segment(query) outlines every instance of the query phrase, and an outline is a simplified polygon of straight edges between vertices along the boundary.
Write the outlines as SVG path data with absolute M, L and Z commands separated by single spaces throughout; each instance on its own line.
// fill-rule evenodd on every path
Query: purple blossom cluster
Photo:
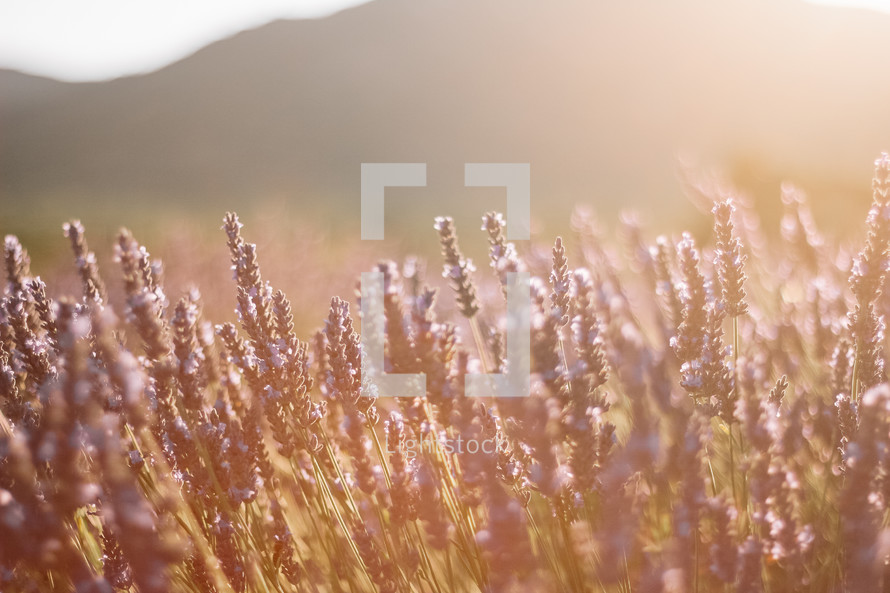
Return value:
M 460 315 L 442 315 L 440 289 L 420 259 L 376 264 L 384 279 L 385 371 L 426 375 L 423 396 L 379 401 L 361 381 L 361 341 L 352 302 L 334 296 L 322 328 L 304 342 L 288 297 L 263 278 L 255 245 L 246 241 L 237 215 L 227 214 L 223 226 L 231 261 L 235 323 L 214 324 L 205 317 L 205 300 L 194 288 L 170 298 L 159 262 L 125 229 L 112 246 L 120 280 L 107 286 L 79 221 L 64 225 L 82 291 L 59 298 L 31 269 L 28 253 L 14 236 L 4 240 L 5 279 L 0 300 L 0 590 L 18 592 L 338 592 L 449 593 L 454 591 L 871 592 L 889 587 L 890 392 L 885 371 L 885 319 L 890 309 L 890 156 L 877 160 L 873 199 L 860 249 L 822 237 L 800 190 L 783 186 L 781 229 L 773 241 L 743 196 L 706 190 L 714 237 L 649 237 L 633 216 L 621 216 L 620 245 L 606 237 L 587 210 L 574 213 L 571 236 L 520 250 L 506 240 L 501 214 L 483 216 L 493 274 L 488 279 L 461 253 L 452 219 L 437 218 L 435 225 L 445 264 L 445 278 Z M 531 397 L 476 401 L 463 390 L 469 372 L 503 372 L 505 337 L 501 314 L 507 272 L 531 273 Z

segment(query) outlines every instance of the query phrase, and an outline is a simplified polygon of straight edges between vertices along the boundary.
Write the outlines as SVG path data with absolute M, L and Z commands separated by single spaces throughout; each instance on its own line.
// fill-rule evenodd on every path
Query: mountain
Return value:
M 464 162 L 531 162 L 533 212 L 542 219 L 565 220 L 573 202 L 581 201 L 613 211 L 625 205 L 667 217 L 690 214 L 676 173 L 678 152 L 704 156 L 705 164 L 721 166 L 760 201 L 776 201 L 780 179 L 792 179 L 816 197 L 820 211 L 843 219 L 853 201 L 858 223 L 868 201 L 872 160 L 890 146 L 890 77 L 885 75 L 890 38 L 890 15 L 789 0 L 629 0 L 622 2 L 503 0 L 378 0 L 318 20 L 280 21 L 225 39 L 154 73 L 98 83 L 64 83 L 0 71 L 0 187 L 1 231 L 45 214 L 62 217 L 85 211 L 135 212 L 162 217 L 162 205 L 219 209 L 282 201 L 307 216 L 322 211 L 354 226 L 359 218 L 359 175 L 361 162 L 428 162 L 428 189 L 388 189 L 387 225 L 411 225 L 419 211 L 427 231 L 429 213 L 504 208 L 497 190 L 463 188 Z

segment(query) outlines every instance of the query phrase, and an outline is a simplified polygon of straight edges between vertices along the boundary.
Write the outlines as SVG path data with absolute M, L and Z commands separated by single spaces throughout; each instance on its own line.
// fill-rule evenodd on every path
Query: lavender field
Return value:
M 490 265 L 472 265 L 461 252 L 451 218 L 428 221 L 430 237 L 438 236 L 445 265 L 440 262 L 411 259 L 342 267 L 347 284 L 372 267 L 385 275 L 386 367 L 392 373 L 426 373 L 426 395 L 421 398 L 373 398 L 361 386 L 360 309 L 353 292 L 330 296 L 330 311 L 314 333 L 295 323 L 290 298 L 262 277 L 253 230 L 228 213 L 217 241 L 228 246 L 233 278 L 228 286 L 163 286 L 160 263 L 125 229 L 112 246 L 87 246 L 88 231 L 76 220 L 63 226 L 81 289 L 52 299 L 54 278 L 30 265 L 26 245 L 7 235 L 0 330 L 0 588 L 7 592 L 271 593 L 650 592 L 868 592 L 889 588 L 890 390 L 885 373 L 885 323 L 890 301 L 884 286 L 890 262 L 890 156 L 876 160 L 872 204 L 859 235 L 833 240 L 816 229 L 804 193 L 784 186 L 780 230 L 762 228 L 757 213 L 739 193 L 701 190 L 697 202 L 714 218 L 711 237 L 656 237 L 629 216 L 621 218 L 618 239 L 607 238 L 592 214 L 577 209 L 561 238 L 521 249 L 507 241 L 503 216 L 486 214 L 481 228 L 490 245 Z M 531 397 L 499 400 L 466 398 L 463 383 L 467 373 L 504 370 L 503 286 L 508 272 L 532 273 Z M 199 290 L 237 312 L 237 322 L 218 323 L 207 314 Z M 113 252 L 114 267 L 100 266 L 94 249 Z M 169 255 L 187 262 L 190 252 L 166 249 Z

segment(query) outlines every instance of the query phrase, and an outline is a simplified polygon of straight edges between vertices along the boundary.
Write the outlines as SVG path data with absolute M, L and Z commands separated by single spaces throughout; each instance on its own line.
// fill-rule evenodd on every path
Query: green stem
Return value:
M 476 316 L 467 319 L 471 329 L 483 369 L 486 374 L 491 373 L 492 368 L 488 360 L 487 348 Z
M 728 424 L 729 438 L 729 447 L 730 469 L 730 476 L 732 495 L 733 503 L 736 504 L 737 500 L 735 477 L 734 446 L 734 440 L 733 436 L 732 423 Z
M 855 354 L 852 371 L 851 390 L 851 399 L 854 403 L 857 400 L 859 384 L 859 380 L 860 352 L 859 344 L 857 343 L 855 351 Z

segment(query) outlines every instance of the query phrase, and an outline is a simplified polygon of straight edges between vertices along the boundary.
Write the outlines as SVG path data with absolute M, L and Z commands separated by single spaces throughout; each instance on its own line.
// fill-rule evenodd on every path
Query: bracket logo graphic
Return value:
M 505 373 L 469 373 L 465 379 L 465 392 L 468 397 L 528 397 L 530 393 L 530 349 L 531 337 L 530 274 L 526 272 L 508 272 L 506 287 L 507 315 L 505 320 L 506 342 Z M 362 273 L 361 281 L 362 351 L 361 371 L 364 392 L 382 397 L 422 397 L 426 392 L 426 377 L 424 373 L 410 374 L 386 373 L 384 369 L 385 322 L 384 303 L 384 276 L 381 271 Z M 465 163 L 465 187 L 506 187 L 507 197 L 506 233 L 508 240 L 528 240 L 530 236 L 530 165 L 526 163 Z M 362 163 L 361 168 L 361 240 L 382 240 L 384 236 L 384 195 L 386 187 L 427 187 L 426 163 Z

